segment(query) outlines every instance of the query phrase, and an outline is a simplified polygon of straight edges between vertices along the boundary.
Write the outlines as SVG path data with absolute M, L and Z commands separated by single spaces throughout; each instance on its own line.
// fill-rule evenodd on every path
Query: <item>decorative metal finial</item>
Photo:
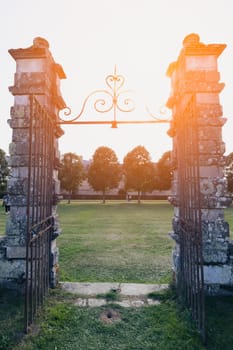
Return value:
M 93 121 L 85 122 L 77 121 L 83 114 L 85 110 L 87 103 L 91 97 L 95 95 L 102 94 L 105 96 L 96 99 L 93 104 L 94 110 L 99 113 L 105 113 L 109 112 L 113 109 L 113 120 L 111 121 L 113 129 L 117 127 L 117 110 L 121 112 L 132 112 L 135 108 L 135 104 L 133 100 L 129 98 L 127 94 L 132 92 L 132 90 L 121 90 L 125 82 L 125 78 L 121 75 L 117 74 L 116 64 L 114 68 L 114 73 L 106 76 L 105 81 L 107 86 L 109 90 L 104 89 L 92 91 L 85 99 L 80 112 L 76 117 L 66 118 L 71 116 L 71 108 L 67 107 L 61 111 L 60 110 L 59 116 L 61 123 L 68 124 L 80 123 L 82 124 L 86 123 L 91 124 L 96 124 L 100 123 L 105 124 L 111 122 L 101 122 Z M 126 97 L 122 99 L 122 95 L 127 95 Z

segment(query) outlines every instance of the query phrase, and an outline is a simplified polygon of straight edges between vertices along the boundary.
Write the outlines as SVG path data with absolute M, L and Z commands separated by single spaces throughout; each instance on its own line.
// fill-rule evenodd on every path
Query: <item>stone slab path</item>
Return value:
M 156 305 L 160 303 L 159 300 L 154 300 L 147 295 L 153 292 L 158 292 L 163 290 L 168 289 L 168 284 L 146 284 L 124 283 L 90 283 L 68 282 L 60 282 L 61 289 L 67 292 L 72 293 L 77 295 L 77 299 L 74 304 L 81 307 L 96 307 L 108 304 L 113 302 L 123 307 L 138 307 L 150 305 Z M 111 301 L 107 301 L 104 297 L 99 297 L 99 295 L 103 295 L 110 292 L 116 292 L 118 295 L 118 300 Z

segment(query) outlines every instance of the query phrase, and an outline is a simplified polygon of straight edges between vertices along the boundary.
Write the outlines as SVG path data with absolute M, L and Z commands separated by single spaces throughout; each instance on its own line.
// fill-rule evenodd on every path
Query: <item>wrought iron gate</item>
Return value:
M 29 138 L 29 156 L 28 179 L 27 202 L 27 234 L 26 257 L 26 280 L 25 303 L 25 330 L 28 331 L 36 314 L 38 307 L 42 304 L 50 283 L 51 238 L 53 225 L 52 211 L 53 177 L 54 149 L 54 121 L 37 101 L 34 96 L 30 96 L 30 115 Z
M 179 199 L 180 207 L 179 216 L 180 238 L 180 273 L 177 277 L 179 291 L 182 299 L 191 311 L 192 316 L 195 321 L 203 339 L 205 339 L 205 314 L 204 291 L 203 263 L 202 248 L 202 236 L 201 217 L 200 194 L 199 154 L 198 131 L 198 117 L 195 108 L 195 98 L 192 96 L 184 111 L 177 119 L 177 150 L 178 172 Z

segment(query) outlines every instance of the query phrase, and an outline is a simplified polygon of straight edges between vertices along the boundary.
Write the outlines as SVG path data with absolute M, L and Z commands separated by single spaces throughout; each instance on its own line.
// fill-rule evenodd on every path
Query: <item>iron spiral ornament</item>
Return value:
M 59 124 L 111 124 L 112 128 L 117 128 L 117 124 L 134 124 L 157 123 L 166 123 L 170 122 L 170 118 L 161 118 L 152 114 L 147 106 L 145 108 L 148 114 L 152 118 L 149 120 L 121 120 L 117 119 L 117 112 L 124 113 L 128 113 L 135 110 L 135 102 L 131 96 L 134 90 L 123 89 L 125 82 L 124 76 L 117 73 L 116 64 L 114 68 L 114 73 L 106 76 L 105 81 L 107 88 L 92 91 L 85 99 L 78 115 L 73 116 L 70 107 L 66 107 L 59 112 Z M 101 114 L 113 111 L 113 116 L 112 120 L 81 120 L 86 110 L 88 103 L 90 103 L 89 107 L 93 107 L 94 111 Z M 163 107 L 160 111 L 159 115 L 166 115 L 168 110 Z

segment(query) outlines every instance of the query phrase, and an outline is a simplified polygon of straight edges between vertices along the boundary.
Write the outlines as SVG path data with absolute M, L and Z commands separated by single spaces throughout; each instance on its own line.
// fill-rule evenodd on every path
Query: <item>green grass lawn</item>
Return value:
M 95 308 L 78 308 L 73 304 L 74 296 L 66 296 L 65 301 L 63 294 L 55 290 L 47 301 L 45 310 L 41 316 L 39 330 L 37 326 L 35 334 L 25 337 L 23 341 L 11 350 L 31 350 L 35 349 L 54 350 L 153 350 L 204 350 L 199 337 L 194 327 L 190 321 L 187 312 L 179 309 L 176 302 L 171 295 L 164 296 L 162 304 L 156 306 L 137 308 L 124 308 L 114 304 L 110 304 L 107 306 Z M 117 322 L 109 323 L 105 323 L 101 315 L 105 312 L 110 309 L 117 313 L 118 317 Z
M 202 345 L 199 335 L 191 321 L 187 310 L 183 310 L 178 304 L 173 290 L 164 293 L 163 297 L 159 296 L 160 304 L 155 306 L 136 308 L 124 308 L 112 303 L 106 306 L 92 308 L 88 307 L 78 307 L 74 305 L 76 297 L 56 289 L 51 291 L 33 329 L 31 334 L 25 336 L 22 332 L 22 303 L 19 296 L 0 293 L 0 303 L 1 307 L 0 320 L 0 350 L 107 350 L 228 350 L 232 350 L 233 338 L 232 328 L 233 318 L 233 297 L 212 297 L 207 299 L 206 307 L 207 329 L 207 345 Z M 119 319 L 114 323 L 104 323 L 101 317 L 102 313 L 110 309 L 118 313 Z
M 50 292 L 43 309 L 40 313 L 32 334 L 24 336 L 23 331 L 23 301 L 20 296 L 0 290 L 0 350 L 157 350 L 233 350 L 233 336 L 232 330 L 233 318 L 233 297 L 207 297 L 206 304 L 207 346 L 203 346 L 186 310 L 182 310 L 177 302 L 175 293 L 171 289 L 161 300 L 161 304 L 156 306 L 126 309 L 114 304 L 110 305 L 119 315 L 118 323 L 106 324 L 102 322 L 101 315 L 109 306 L 94 308 L 79 308 L 74 305 L 75 297 L 57 289 Z M 59 203 L 59 218 L 63 231 L 58 240 L 60 256 L 61 279 L 75 281 L 103 281 L 140 282 L 148 283 L 167 282 L 171 279 L 171 253 L 173 242 L 167 234 L 171 229 L 173 209 L 166 201 L 146 201 L 141 204 L 111 201 L 104 205 L 100 202 L 81 202 L 75 201 L 69 205 L 65 202 Z M 233 207 L 226 210 L 226 219 L 230 225 L 232 236 L 233 218 Z M 1 212 L 0 217 L 0 227 L 4 228 L 6 215 Z
M 60 254 L 60 262 L 61 280 L 72 281 L 107 281 L 149 283 L 168 283 L 171 278 L 171 253 L 174 242 L 168 234 L 171 230 L 171 224 L 173 213 L 173 209 L 167 201 L 146 201 L 139 205 L 135 202 L 130 203 L 117 201 L 109 201 L 105 205 L 100 202 L 75 201 L 70 204 L 63 202 L 59 204 L 59 219 L 63 231 L 57 241 Z

